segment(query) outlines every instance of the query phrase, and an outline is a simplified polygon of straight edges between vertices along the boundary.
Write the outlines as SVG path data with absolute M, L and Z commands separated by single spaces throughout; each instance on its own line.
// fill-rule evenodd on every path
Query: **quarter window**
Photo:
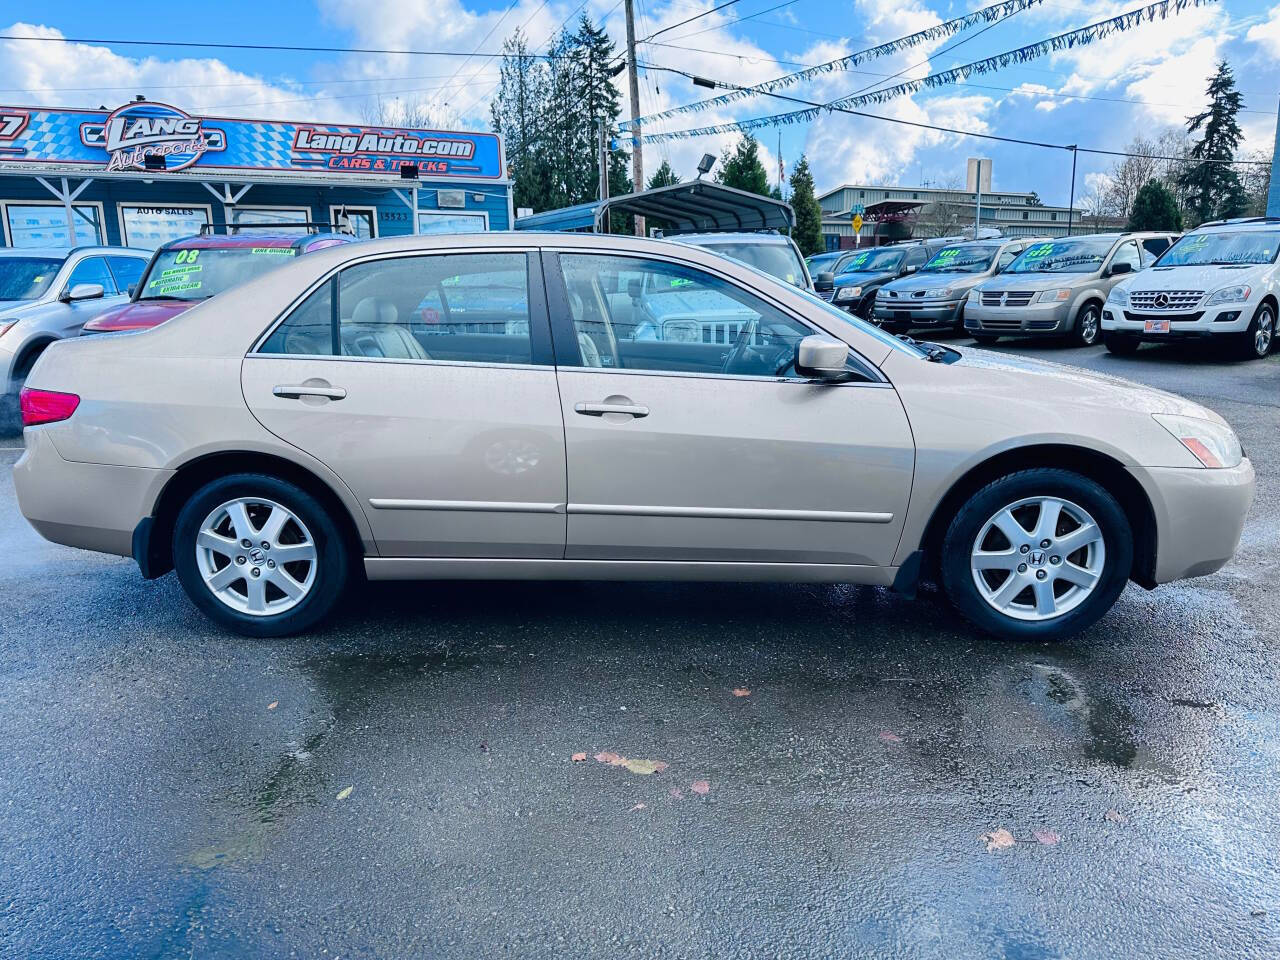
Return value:
M 261 353 L 453 362 L 532 363 L 527 257 L 517 253 L 398 257 L 359 263 L 345 269 L 316 290 L 277 327 L 260 349 Z
M 560 261 L 581 366 L 591 367 L 770 377 L 794 374 L 792 365 L 799 341 L 815 331 L 764 301 L 729 282 L 702 271 L 674 263 L 618 256 L 561 254 Z

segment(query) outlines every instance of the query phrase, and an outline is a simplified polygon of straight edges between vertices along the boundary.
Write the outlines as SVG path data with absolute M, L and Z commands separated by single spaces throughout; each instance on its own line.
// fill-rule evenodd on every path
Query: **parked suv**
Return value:
M 719 233 L 679 235 L 669 238 L 676 241 L 701 247 L 735 259 L 803 289 L 813 290 L 812 279 L 797 245 L 790 237 L 770 231 L 755 233 Z
M 104 308 L 122 302 L 128 286 L 136 281 L 146 267 L 148 252 L 120 247 L 83 246 L 71 249 L 0 249 L 0 373 L 4 394 L 15 394 L 36 360 L 51 342 L 78 334 L 82 326 Z
M 1002 335 L 1070 337 L 1079 345 L 1097 344 L 1101 334 L 1101 312 L 1110 290 L 1122 277 L 1150 265 L 1177 237 L 1169 233 L 1111 233 L 1078 236 L 1031 244 L 1004 272 L 969 291 L 964 313 L 964 328 L 981 344 L 993 343 Z
M 999 238 L 947 245 L 937 250 L 918 272 L 887 283 L 876 293 L 873 315 L 876 322 L 892 333 L 904 333 L 916 326 L 961 329 L 965 303 L 969 290 L 1008 267 L 1028 245 L 1042 242 L 1043 238 Z
M 166 321 L 214 295 L 290 261 L 296 256 L 355 240 L 350 234 L 316 233 L 304 235 L 253 231 L 229 236 L 205 234 L 169 241 L 157 249 L 139 282 L 130 289 L 130 301 L 102 313 L 83 326 L 82 334 L 98 334 L 151 328 Z
M 863 319 L 871 319 L 876 293 L 885 283 L 918 271 L 930 258 L 933 249 L 923 242 L 872 248 L 861 251 L 845 265 L 844 271 L 832 277 L 833 289 L 830 299 L 833 304 Z
M 1102 314 L 1103 337 L 1110 352 L 1130 355 L 1144 342 L 1165 342 L 1177 339 L 1218 339 L 1232 342 L 1237 354 L 1246 359 L 1264 358 L 1274 345 L 1280 288 L 1280 272 L 1276 266 L 1280 245 L 1280 220 L 1260 218 L 1207 224 L 1184 236 L 1158 259 L 1151 270 L 1113 286 Z

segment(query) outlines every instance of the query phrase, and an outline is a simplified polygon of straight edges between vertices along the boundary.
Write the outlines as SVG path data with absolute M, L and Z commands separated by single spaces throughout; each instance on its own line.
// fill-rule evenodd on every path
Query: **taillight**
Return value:
M 65 420 L 71 417 L 77 408 L 80 401 L 79 396 L 75 394 L 29 388 L 22 388 L 20 395 L 20 407 L 24 426 L 32 426 Z

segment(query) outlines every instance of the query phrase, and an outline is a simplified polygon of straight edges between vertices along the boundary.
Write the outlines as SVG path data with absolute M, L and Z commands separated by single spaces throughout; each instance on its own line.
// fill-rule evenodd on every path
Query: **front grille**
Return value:
M 981 293 L 983 306 L 998 306 L 1018 307 L 1027 306 L 1035 296 L 1033 291 L 985 291 Z
M 1134 308 L 1146 311 L 1154 310 L 1159 311 L 1185 312 L 1195 307 L 1200 301 L 1204 294 L 1203 290 L 1168 290 L 1166 291 L 1134 291 L 1129 294 L 1130 303 Z
M 1143 315 L 1126 310 L 1124 314 L 1126 320 L 1140 322 L 1147 320 L 1155 320 L 1168 321 L 1172 323 L 1189 323 L 1197 321 L 1203 317 L 1204 311 L 1173 314 L 1162 311 L 1152 314 Z
M 981 321 L 981 329 L 986 330 L 1003 330 L 1016 331 L 1021 329 L 1021 321 L 1014 319 L 985 319 Z

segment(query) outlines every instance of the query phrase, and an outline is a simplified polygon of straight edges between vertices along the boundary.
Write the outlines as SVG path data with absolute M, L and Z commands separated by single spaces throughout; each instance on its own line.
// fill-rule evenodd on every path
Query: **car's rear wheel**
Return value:
M 984 630 L 1011 639 L 1056 639 L 1086 630 L 1109 610 L 1127 583 L 1133 556 L 1132 527 L 1116 499 L 1095 481 L 1065 469 L 1033 468 L 1008 475 L 978 490 L 957 512 L 943 539 L 941 565 L 943 585 L 952 602 L 965 617 Z
M 1072 339 L 1077 345 L 1086 346 L 1092 346 L 1097 343 L 1101 334 L 1101 329 L 1100 325 L 1101 317 L 1098 304 L 1090 302 L 1085 304 L 1079 312 L 1072 335 Z
M 1272 348 L 1276 331 L 1276 310 L 1270 303 L 1264 302 L 1256 310 L 1249 326 L 1245 332 L 1239 335 L 1237 352 L 1242 359 L 1261 359 L 1266 357 Z
M 1108 332 L 1104 332 L 1103 340 L 1107 350 L 1114 355 L 1127 356 L 1136 353 L 1142 343 L 1137 337 Z
M 212 619 L 244 635 L 259 637 L 283 636 L 307 629 L 328 614 L 339 600 L 348 579 L 348 549 L 334 520 L 314 497 L 295 485 L 268 475 L 236 474 L 211 482 L 196 492 L 178 513 L 173 536 L 173 559 L 180 581 L 192 601 Z

